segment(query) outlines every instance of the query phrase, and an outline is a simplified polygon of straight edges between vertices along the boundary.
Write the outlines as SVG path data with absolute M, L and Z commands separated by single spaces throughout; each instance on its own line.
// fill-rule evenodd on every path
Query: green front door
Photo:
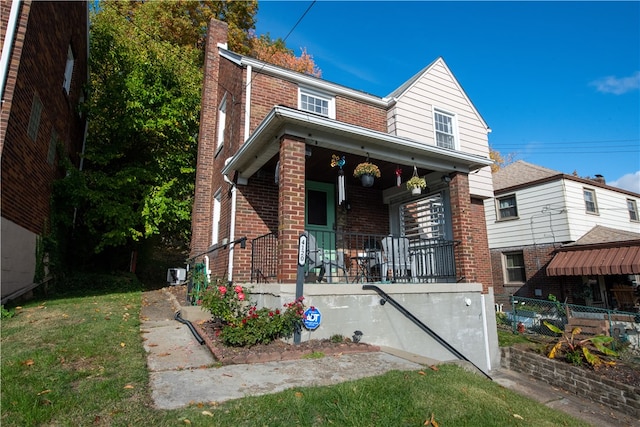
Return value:
M 322 254 L 325 259 L 336 260 L 336 242 L 334 230 L 335 222 L 335 193 L 333 184 L 324 183 L 312 181 L 306 181 L 305 208 L 305 229 L 315 237 L 316 243 L 318 248 L 322 249 Z M 326 275 L 331 276 L 336 272 L 326 271 Z
M 335 192 L 333 184 L 310 181 L 306 181 L 305 208 L 305 229 L 314 233 L 320 240 L 324 240 L 322 234 L 329 235 L 322 232 L 333 232 L 335 229 Z

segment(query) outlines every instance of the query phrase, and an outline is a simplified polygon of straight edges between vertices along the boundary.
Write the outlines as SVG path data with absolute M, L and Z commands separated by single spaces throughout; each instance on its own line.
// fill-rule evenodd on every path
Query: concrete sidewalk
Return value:
M 199 402 L 222 402 L 233 399 L 278 392 L 294 387 L 326 385 L 382 374 L 391 370 L 418 370 L 435 362 L 431 360 L 386 348 L 379 352 L 348 354 L 332 357 L 216 367 L 216 361 L 207 347 L 198 343 L 187 326 L 174 319 L 175 313 L 186 308 L 180 307 L 174 296 L 163 290 L 144 292 L 141 314 L 141 326 L 150 374 L 150 385 L 155 406 L 161 409 L 175 409 Z M 585 421 L 585 425 L 612 427 L 640 426 L 640 422 L 610 410 L 589 400 L 585 400 L 544 383 L 506 369 L 498 369 L 489 373 L 495 382 L 506 388 Z

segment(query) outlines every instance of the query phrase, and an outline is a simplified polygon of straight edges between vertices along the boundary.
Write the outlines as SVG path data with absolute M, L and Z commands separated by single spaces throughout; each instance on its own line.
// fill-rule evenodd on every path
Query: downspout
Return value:
M 20 7 L 20 0 L 13 0 L 9 18 L 7 25 L 7 31 L 5 35 L 4 43 L 2 49 L 2 54 L 0 58 L 0 98 L 1 102 L 4 102 L 4 94 L 5 86 L 10 60 L 12 53 L 12 47 L 14 40 L 15 31 L 18 24 L 18 18 Z
M 230 244 L 228 264 L 228 282 L 232 284 L 233 280 L 235 237 L 237 201 L 237 189 L 235 183 L 226 175 L 224 175 L 224 181 L 231 185 L 231 207 L 230 230 L 229 240 Z M 245 88 L 246 97 L 245 102 L 244 132 L 243 143 L 245 142 L 249 134 L 250 127 L 251 101 L 251 88 L 252 66 L 248 64 L 247 69 L 247 79 L 248 83 Z M 225 162 L 225 166 L 233 158 L 229 157 Z

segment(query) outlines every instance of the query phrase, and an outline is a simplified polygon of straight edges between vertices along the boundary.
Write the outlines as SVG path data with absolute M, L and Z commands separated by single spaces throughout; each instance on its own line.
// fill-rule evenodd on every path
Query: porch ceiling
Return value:
M 221 173 L 228 174 L 233 171 L 237 171 L 240 178 L 249 178 L 279 152 L 279 140 L 284 134 L 305 138 L 308 145 L 333 150 L 341 154 L 369 155 L 371 159 L 403 165 L 414 165 L 418 168 L 446 172 L 458 171 L 468 173 L 493 163 L 491 159 L 480 156 L 423 144 L 419 142 L 356 126 L 290 108 L 278 106 L 271 111 L 237 153 L 228 162 Z
M 640 274 L 640 245 L 624 246 L 561 251 L 556 254 L 547 267 L 547 275 L 553 276 L 607 275 L 628 274 Z

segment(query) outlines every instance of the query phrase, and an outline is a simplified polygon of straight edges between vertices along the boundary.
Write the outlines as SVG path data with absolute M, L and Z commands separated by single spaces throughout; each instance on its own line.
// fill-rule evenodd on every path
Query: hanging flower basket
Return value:
M 357 165 L 353 172 L 353 176 L 357 178 L 363 175 L 367 174 L 372 176 L 375 178 L 380 178 L 381 176 L 380 170 L 377 165 L 373 164 L 369 162 L 364 162 Z
M 407 187 L 414 195 L 421 194 L 422 189 L 426 188 L 426 180 L 416 175 L 413 176 L 413 177 L 409 179 L 406 183 Z
M 363 187 L 372 187 L 374 183 L 374 176 L 370 174 L 364 174 L 360 176 L 361 182 Z

